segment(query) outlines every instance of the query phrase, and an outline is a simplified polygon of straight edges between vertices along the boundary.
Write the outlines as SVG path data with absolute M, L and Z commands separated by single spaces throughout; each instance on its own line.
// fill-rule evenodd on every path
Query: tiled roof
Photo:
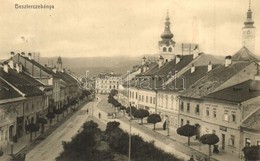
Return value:
M 1 79 L 0 80 L 0 100 L 11 99 L 21 97 L 23 96 L 20 94 L 14 89 L 4 81 Z
M 33 64 L 34 65 L 41 69 L 43 71 L 50 75 L 51 75 L 55 78 L 59 78 L 59 76 L 49 68 L 42 65 L 36 61 L 32 59 L 29 59 L 28 57 L 16 54 L 18 55 L 16 56 L 21 56 L 22 57 Z
M 208 72 L 208 66 L 206 65 L 204 66 L 195 66 L 195 70 L 192 74 L 191 71 L 192 70 L 188 70 L 184 73 L 178 77 L 177 77 L 176 81 L 175 79 L 170 82 L 166 87 L 165 90 L 170 91 L 180 91 L 190 87 L 193 84 L 202 77 Z M 219 66 L 220 65 L 212 65 L 212 70 Z M 176 84 L 176 88 L 175 86 Z
M 246 81 L 229 87 L 218 91 L 210 94 L 202 98 L 209 99 L 211 99 L 224 101 L 228 101 L 238 103 L 240 103 L 256 97 L 260 96 L 260 81 L 252 80 L 248 80 Z
M 184 55 L 180 57 L 180 63 L 179 61 L 176 65 L 176 58 L 164 64 L 159 69 L 158 65 L 155 66 L 146 72 L 141 75 L 145 76 L 150 76 L 154 75 L 161 76 L 165 76 L 169 74 L 170 72 L 173 73 L 180 70 L 190 63 L 193 59 L 193 55 Z
M 20 91 L 26 95 L 24 96 L 30 96 L 43 95 L 44 93 L 38 88 L 33 84 L 32 83 L 31 78 L 30 76 L 22 75 L 21 73 L 17 73 L 16 70 L 10 69 L 10 67 L 8 73 L 6 73 L 1 67 L 0 69 L 0 76 L 9 83 L 11 84 L 15 87 Z
M 249 117 L 242 123 L 242 127 L 245 129 L 256 131 L 258 131 L 259 134 L 260 128 L 260 106 L 259 109 Z
M 226 67 L 223 65 L 221 65 L 209 72 L 204 76 L 188 88 L 182 92 L 181 96 L 188 97 L 199 98 L 204 96 L 210 93 L 215 92 L 213 91 L 226 81 L 235 75 L 240 71 L 250 64 L 250 62 L 245 61 L 247 62 L 241 61 L 243 62 L 235 62 L 230 65 L 227 67 Z
M 77 85 L 78 85 L 77 79 L 76 81 L 72 76 L 65 72 L 56 71 L 58 72 L 56 73 L 65 83 L 66 81 L 66 84 L 70 86 Z
M 242 48 L 232 56 L 232 61 L 252 61 L 259 62 L 258 58 L 245 47 Z

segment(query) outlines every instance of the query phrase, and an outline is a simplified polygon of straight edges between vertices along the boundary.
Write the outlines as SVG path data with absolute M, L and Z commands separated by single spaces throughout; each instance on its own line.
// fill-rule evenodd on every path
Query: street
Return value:
M 92 106 L 96 106 L 96 102 L 90 102 L 83 107 L 79 110 L 75 112 L 75 114 L 59 127 L 49 136 L 39 144 L 32 150 L 26 155 L 26 161 L 34 161 L 38 160 L 43 161 L 52 161 L 63 151 L 62 142 L 63 141 L 70 141 L 73 136 L 75 135 L 82 125 L 85 122 L 89 119 L 91 119 L 92 110 Z M 105 127 L 103 123 L 103 127 L 101 123 L 99 126 L 103 131 Z M 98 121 L 95 117 L 94 120 L 96 122 L 98 122 Z M 87 115 L 87 109 L 89 109 L 89 113 Z

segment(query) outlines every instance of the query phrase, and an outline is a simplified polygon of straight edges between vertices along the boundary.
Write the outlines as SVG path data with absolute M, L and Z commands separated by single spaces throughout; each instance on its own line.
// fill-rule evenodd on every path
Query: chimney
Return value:
M 3 64 L 4 72 L 8 73 L 8 68 L 9 68 L 7 63 L 6 62 Z
M 176 55 L 176 63 L 177 65 L 180 61 L 180 57 L 182 57 L 180 55 Z
M 32 54 L 30 53 L 28 53 L 28 56 L 29 60 L 32 60 Z
M 9 53 L 11 53 L 11 57 L 12 57 L 16 54 L 13 52 L 13 51 Z
M 200 50 L 199 52 L 199 48 L 198 45 L 196 45 L 193 51 L 193 59 L 197 58 L 199 54 Z
M 11 59 L 13 58 L 11 58 L 8 64 L 12 70 L 13 68 L 14 70 L 14 61 Z
M 194 73 L 195 72 L 195 68 L 194 64 L 192 64 L 191 71 L 191 73 Z
M 159 68 L 163 65 L 164 59 L 160 54 L 158 65 L 159 63 Z
M 212 66 L 211 61 L 209 61 L 208 68 L 208 72 L 212 70 Z
M 18 74 L 20 72 L 20 68 L 18 64 L 16 64 L 16 70 Z
M 226 56 L 225 61 L 225 67 L 229 67 L 227 66 L 231 65 L 232 62 L 230 54 L 229 56 Z
M 146 62 L 146 57 L 145 56 L 141 59 L 143 59 L 142 64 L 143 66 Z

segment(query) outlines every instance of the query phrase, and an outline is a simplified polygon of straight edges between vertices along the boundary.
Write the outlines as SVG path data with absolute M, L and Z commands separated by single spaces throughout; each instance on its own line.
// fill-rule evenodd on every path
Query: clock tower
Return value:
M 247 12 L 247 18 L 245 22 L 244 23 L 245 26 L 242 29 L 242 42 L 243 46 L 247 48 L 250 52 L 254 53 L 255 51 L 255 27 L 252 25 L 254 25 L 254 21 L 252 19 L 251 2 L 250 0 L 249 1 L 249 8 Z
M 161 39 L 163 40 L 159 41 L 159 52 L 160 56 L 162 56 L 164 60 L 164 62 L 167 62 L 173 59 L 174 59 L 174 51 L 175 43 L 172 39 L 174 35 L 171 33 L 170 26 L 170 19 L 167 11 L 167 16 L 166 18 L 164 31 L 161 35 Z

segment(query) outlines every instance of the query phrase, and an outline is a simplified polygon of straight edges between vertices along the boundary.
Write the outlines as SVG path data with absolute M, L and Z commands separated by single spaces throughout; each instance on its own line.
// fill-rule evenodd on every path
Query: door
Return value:
M 222 134 L 222 148 L 224 151 L 225 147 L 225 134 Z

